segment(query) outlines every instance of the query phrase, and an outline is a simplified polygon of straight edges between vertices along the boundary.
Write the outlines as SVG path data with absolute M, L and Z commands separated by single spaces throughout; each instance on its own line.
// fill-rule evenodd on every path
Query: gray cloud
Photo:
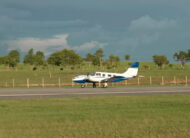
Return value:
M 69 34 L 62 34 L 60 35 L 56 35 L 51 38 L 47 39 L 32 38 L 21 38 L 17 40 L 13 40 L 5 42 L 5 43 L 9 48 L 9 50 L 14 49 L 19 49 L 23 52 L 27 52 L 28 50 L 32 48 L 36 51 L 44 51 L 47 56 L 53 52 L 64 49 L 73 49 L 77 51 L 86 51 L 90 49 L 97 48 L 102 48 L 108 44 L 104 43 L 100 43 L 96 41 L 87 42 L 81 45 L 77 46 L 72 46 L 68 44 L 68 39 L 67 41 L 68 35 Z M 50 50 L 52 51 L 49 51 Z

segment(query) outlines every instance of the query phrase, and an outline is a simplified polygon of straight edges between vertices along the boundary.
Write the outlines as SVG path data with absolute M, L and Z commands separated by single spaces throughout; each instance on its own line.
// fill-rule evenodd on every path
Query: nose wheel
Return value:
M 107 82 L 105 82 L 103 86 L 103 88 L 107 88 L 108 86 Z
M 83 84 L 82 83 L 81 88 L 85 88 L 85 84 Z

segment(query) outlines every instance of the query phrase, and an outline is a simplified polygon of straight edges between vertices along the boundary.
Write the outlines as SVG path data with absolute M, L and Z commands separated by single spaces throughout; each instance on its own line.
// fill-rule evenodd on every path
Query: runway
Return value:
M 48 88 L 28 89 L 1 89 L 0 92 L 0 98 L 1 100 L 6 99 L 16 99 L 35 98 L 46 98 L 55 97 L 53 98 L 60 97 L 80 97 L 99 96 L 105 96 L 116 95 L 120 96 L 124 95 L 129 96 L 152 95 L 171 94 L 190 94 L 190 87 L 123 87 L 121 88 Z

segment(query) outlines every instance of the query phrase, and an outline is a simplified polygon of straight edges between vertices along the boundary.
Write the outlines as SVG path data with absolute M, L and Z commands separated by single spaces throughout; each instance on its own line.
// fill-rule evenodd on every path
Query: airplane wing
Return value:
M 114 76 L 112 77 L 104 80 L 101 82 L 112 82 L 110 83 L 115 82 L 119 82 L 125 80 L 126 80 L 128 79 L 122 76 Z

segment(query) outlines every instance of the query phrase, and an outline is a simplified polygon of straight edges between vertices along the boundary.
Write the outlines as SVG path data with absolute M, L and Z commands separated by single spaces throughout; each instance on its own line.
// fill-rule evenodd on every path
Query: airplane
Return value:
M 134 63 L 130 66 L 126 72 L 122 73 L 117 73 L 101 72 L 95 72 L 89 75 L 79 75 L 73 78 L 72 80 L 73 82 L 81 84 L 81 88 L 84 88 L 86 83 L 91 83 L 93 84 L 93 88 L 96 88 L 96 83 L 104 83 L 103 87 L 105 88 L 108 87 L 108 82 L 113 83 L 114 83 L 122 81 L 131 79 L 136 77 L 138 73 L 139 62 L 136 62 Z

